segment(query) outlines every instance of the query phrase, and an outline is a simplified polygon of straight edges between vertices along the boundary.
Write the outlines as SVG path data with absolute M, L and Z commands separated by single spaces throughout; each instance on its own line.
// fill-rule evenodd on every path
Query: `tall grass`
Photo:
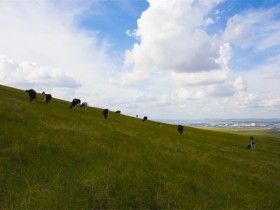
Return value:
M 161 128 L 153 121 L 143 122 L 139 119 L 123 115 L 111 113 L 108 120 L 104 120 L 100 109 L 91 107 L 86 110 L 69 110 L 70 102 L 55 99 L 48 105 L 42 103 L 43 96 L 39 95 L 36 103 L 30 102 L 26 93 L 21 90 L 0 86 L 0 205 L 1 209 L 139 209 L 279 209 L 280 203 L 280 165 L 279 138 L 268 136 L 259 136 L 255 138 L 257 145 L 255 152 L 245 149 L 249 141 L 248 136 L 186 127 L 182 136 L 178 135 L 175 125 L 164 124 Z

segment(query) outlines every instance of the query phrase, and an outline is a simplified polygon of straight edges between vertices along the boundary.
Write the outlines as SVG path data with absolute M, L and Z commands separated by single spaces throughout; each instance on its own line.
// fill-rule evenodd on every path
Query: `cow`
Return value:
M 144 116 L 143 121 L 144 122 L 148 120 L 148 117 L 146 116 Z
M 114 113 L 121 114 L 121 112 L 122 111 L 118 110 Z
M 181 134 L 182 136 L 183 132 L 184 127 L 182 125 L 178 125 L 178 130 L 180 136 Z
M 81 102 L 80 108 L 86 109 L 88 107 L 88 103 L 87 102 L 83 102 L 82 104 Z
M 80 106 L 81 100 L 79 99 L 74 98 L 71 103 L 70 108 L 71 110 L 74 106 L 74 108 L 79 108 Z
M 107 119 L 109 118 L 109 109 L 103 109 L 102 113 L 103 113 L 104 118 Z
M 30 90 L 25 90 L 25 93 L 26 91 L 29 95 L 30 100 L 31 102 L 36 101 L 36 91 L 32 89 L 28 89 Z
M 247 149 L 251 149 L 254 150 L 255 148 L 255 143 L 253 139 L 253 136 L 250 137 L 250 142 L 248 146 L 247 145 Z
M 47 94 L 44 92 L 41 93 L 45 96 L 44 101 L 44 103 L 48 104 L 52 99 L 52 95 L 51 94 Z

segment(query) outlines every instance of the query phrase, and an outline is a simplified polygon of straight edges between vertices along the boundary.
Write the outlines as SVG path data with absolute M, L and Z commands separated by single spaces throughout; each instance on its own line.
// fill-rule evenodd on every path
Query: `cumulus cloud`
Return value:
M 176 99 L 177 98 L 185 100 L 191 100 L 189 101 L 193 100 L 195 101 L 198 100 L 202 100 L 206 98 L 207 96 L 207 95 L 206 91 L 197 89 L 191 89 L 180 87 L 182 88 L 177 89 L 175 92 Z M 177 101 L 178 104 L 178 102 L 182 103 L 183 102 Z
M 87 31 L 80 28 L 76 25 L 76 18 L 86 10 L 88 5 L 95 2 L 93 1 L 82 2 L 74 0 L 70 2 L 60 1 L 30 0 L 31 1 L 0 1 L 0 23 L 1 27 L 0 40 L 0 46 L 1 66 L 0 79 L 2 84 L 11 85 L 22 88 L 36 87 L 44 87 L 52 90 L 54 97 L 58 97 L 70 100 L 74 96 L 79 97 L 86 96 L 89 101 L 95 99 L 95 92 L 104 92 L 105 88 L 100 86 L 107 82 L 109 72 L 114 68 L 114 62 L 109 57 L 107 40 L 101 38 L 93 31 Z M 89 91 L 92 95 L 88 95 Z M 107 89 L 112 88 L 108 86 Z
M 208 35 L 203 28 L 207 22 L 211 23 L 209 18 L 204 21 L 204 16 L 219 1 L 175 1 L 177 0 L 163 1 L 149 0 L 150 7 L 142 13 L 141 17 L 138 21 L 138 27 L 135 32 L 135 36 L 140 39 L 140 43 L 135 43 L 132 49 L 126 51 L 126 65 L 131 65 L 135 70 L 148 71 L 162 71 L 167 70 L 177 72 L 199 72 L 210 71 L 221 67 L 215 60 L 219 54 L 219 46 L 216 39 Z
M 237 94 L 242 94 L 246 92 L 246 89 L 247 85 L 243 78 L 241 77 L 232 80 L 224 81 L 222 80 L 221 84 L 209 81 L 208 85 L 205 84 L 206 81 L 204 79 L 203 87 L 197 87 L 193 86 L 188 83 L 188 85 L 184 87 L 180 87 L 180 88 L 176 90 L 176 95 L 180 98 L 192 100 L 208 98 L 215 97 L 231 97 Z
M 137 85 L 142 84 L 151 78 L 149 76 L 147 73 L 139 71 L 133 71 L 131 72 L 124 72 L 119 75 L 116 77 L 111 77 L 109 80 L 110 83 L 124 86 L 131 85 Z
M 230 97 L 235 95 L 236 94 L 246 93 L 246 83 L 242 77 L 238 77 L 240 78 L 237 78 L 232 81 L 230 80 L 220 85 L 213 85 L 208 87 L 207 91 L 206 91 L 208 96 L 221 97 Z
M 134 70 L 130 73 L 138 78 L 144 71 L 147 78 L 151 73 L 165 72 L 178 88 L 176 93 L 179 97 L 184 98 L 195 99 L 212 96 L 221 96 L 226 97 L 234 95 L 238 90 L 234 84 L 235 78 L 229 76 L 230 72 L 228 65 L 231 58 L 232 49 L 229 42 L 220 42 L 217 35 L 211 36 L 206 32 L 205 27 L 210 24 L 214 24 L 214 20 L 206 15 L 221 1 L 165 1 L 161 2 L 150 0 L 150 7 L 142 13 L 141 17 L 138 21 L 138 27 L 133 34 L 140 41 L 135 43 L 132 49 L 126 51 L 126 65 L 130 66 Z M 185 87 L 190 87 L 194 88 L 194 86 L 201 86 L 196 91 L 186 92 Z M 127 80 L 122 74 L 120 81 Z M 208 89 L 207 91 L 202 89 Z
M 199 91 L 199 97 L 195 97 L 196 98 L 208 97 L 211 96 L 228 97 L 233 95 L 240 90 L 245 90 L 244 87 L 245 82 L 241 77 L 236 79 L 229 76 L 230 74 L 230 68 L 229 70 L 228 65 L 230 58 L 231 52 L 231 48 L 229 43 L 225 43 L 220 46 L 219 51 L 219 56 L 216 60 L 217 63 L 219 63 L 221 68 L 215 70 L 203 72 L 187 73 L 182 73 L 172 72 L 171 75 L 175 83 L 181 86 L 189 87 L 200 86 L 205 86 L 206 90 Z
M 194 73 L 173 73 L 171 74 L 173 79 L 176 83 L 184 86 L 209 85 L 213 84 L 222 83 L 228 78 L 228 72 L 224 70 L 218 70 L 210 72 Z
M 101 74 L 100 69 L 106 70 L 110 68 L 106 51 L 106 41 L 98 38 L 94 32 L 89 32 L 84 30 L 80 30 L 75 24 L 75 19 L 87 4 L 73 1 L 69 4 L 62 1 L 57 2 L 47 1 L 31 0 L 29 1 L 6 1 L 0 3 L 0 10 L 1 8 L 0 19 L 1 30 L 0 37 L 0 55 L 4 55 L 17 61 L 26 61 L 35 62 L 42 66 L 47 66 L 50 68 L 57 68 L 80 80 L 84 80 L 88 74 L 96 73 L 96 78 Z M 81 69 L 84 73 L 80 74 Z M 65 82 L 69 82 L 68 78 Z M 65 80 L 59 80 L 62 82 Z
M 58 69 L 53 69 L 45 66 L 41 66 L 35 63 L 27 61 L 19 62 L 8 58 L 4 56 L 0 56 L 0 83 L 13 86 L 24 87 L 33 86 L 39 87 L 43 87 L 47 86 L 69 88 L 75 88 L 81 86 L 81 84 L 69 75 L 66 73 Z

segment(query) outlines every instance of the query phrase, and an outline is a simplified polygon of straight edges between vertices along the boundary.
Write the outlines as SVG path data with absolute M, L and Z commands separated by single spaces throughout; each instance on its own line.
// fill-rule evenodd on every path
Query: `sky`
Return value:
M 184 120 L 212 118 L 280 118 L 280 0 L 86 0 L 0 0 L 0 84 L 22 89 L 34 89 L 39 93 L 45 91 L 54 97 L 70 101 L 76 97 L 93 107 L 107 108 L 112 111 L 121 110 L 122 114 L 141 117 L 146 116 L 150 119 Z

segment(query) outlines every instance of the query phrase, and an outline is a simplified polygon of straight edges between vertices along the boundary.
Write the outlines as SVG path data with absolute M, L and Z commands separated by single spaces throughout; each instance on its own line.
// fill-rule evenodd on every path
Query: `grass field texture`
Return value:
M 159 127 L 156 122 L 150 121 L 144 122 L 140 119 L 111 112 L 108 120 L 103 118 L 101 109 L 92 107 L 85 110 L 69 109 L 70 102 L 56 99 L 49 104 L 44 104 L 42 94 L 37 95 L 37 102 L 31 103 L 24 91 L 0 85 L 0 209 L 280 209 L 280 136 L 261 134 L 256 137 L 254 131 L 242 135 L 233 133 L 185 127 L 183 135 L 179 136 L 175 125 L 163 124 Z M 249 142 L 249 135 L 255 135 L 256 150 L 252 151 L 246 149 Z
M 271 129 L 258 127 L 240 128 L 240 127 L 235 128 L 233 127 L 199 127 L 197 128 L 202 128 L 206 130 L 218 131 L 222 132 L 226 132 L 230 133 L 246 135 L 251 136 L 252 134 L 256 137 L 259 138 L 259 136 L 268 136 L 278 138 L 280 138 L 280 130 L 275 129 Z

